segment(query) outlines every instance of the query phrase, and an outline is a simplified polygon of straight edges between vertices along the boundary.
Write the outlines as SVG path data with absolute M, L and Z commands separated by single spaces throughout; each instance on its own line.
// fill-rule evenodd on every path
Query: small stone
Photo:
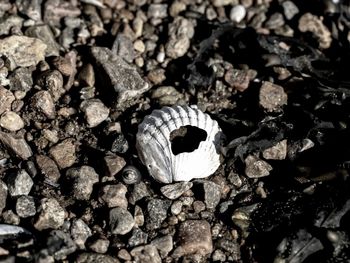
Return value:
M 25 218 L 33 216 L 36 214 L 36 208 L 34 200 L 35 199 L 31 196 L 21 196 L 17 199 L 16 204 L 16 211 L 17 215 L 21 217 L 21 218 Z
M 110 176 L 114 176 L 120 172 L 126 164 L 124 158 L 117 155 L 109 155 L 111 154 L 104 156 L 104 160 L 108 171 L 108 175 Z
M 130 237 L 128 240 L 128 246 L 131 247 L 135 247 L 140 245 L 145 244 L 147 243 L 148 235 L 139 228 L 134 228 Z
M 263 151 L 263 156 L 265 159 L 278 160 L 283 160 L 286 158 L 287 152 L 287 140 L 282 140 L 275 145 Z
M 226 262 L 226 256 L 224 252 L 220 250 L 216 249 L 218 250 L 215 250 L 212 256 L 213 261 L 218 262 Z
M 45 25 L 38 25 L 32 26 L 27 29 L 25 33 L 27 36 L 39 39 L 44 43 L 45 43 L 47 47 L 46 50 L 46 56 L 59 56 L 59 52 L 60 48 L 59 44 L 56 42 L 53 33 L 48 25 L 44 24 Z
M 69 255 L 75 252 L 77 248 L 74 242 L 68 233 L 65 232 L 60 230 L 55 230 L 51 231 L 49 236 L 47 240 L 47 246 L 49 249 L 51 255 L 53 255 L 55 262 L 59 261 L 60 262 L 64 261 L 67 257 Z
M 259 98 L 259 102 L 261 106 L 265 109 L 270 112 L 275 111 L 280 111 L 282 107 L 282 106 L 287 104 L 287 95 L 282 87 L 273 83 L 265 81 L 262 85 L 260 89 Z
M 0 126 L 10 131 L 17 131 L 23 128 L 24 127 L 24 123 L 21 117 L 16 113 L 11 111 L 8 111 L 1 115 L 0 120 Z
M 179 243 L 180 246 L 174 251 L 174 255 L 180 255 L 180 256 L 193 254 L 198 253 L 196 254 L 206 255 L 212 253 L 213 249 L 212 238 L 210 226 L 208 222 L 204 220 L 187 220 L 181 224 L 178 231 Z
M 170 209 L 172 214 L 175 215 L 179 215 L 181 213 L 183 205 L 181 201 L 176 201 L 171 205 L 171 209 Z
M 84 86 L 93 87 L 95 84 L 95 73 L 92 65 L 90 64 L 85 64 L 80 71 L 77 77 L 79 81 L 80 85 Z
M 184 95 L 182 94 L 173 87 L 171 86 L 160 86 L 152 91 L 151 97 L 152 99 L 157 101 L 160 106 L 171 106 L 177 104 L 183 104 L 184 102 Z
M 41 61 L 45 59 L 45 52 L 47 47 L 41 40 L 24 36 L 19 36 L 13 35 L 5 38 L 0 39 L 0 56 L 5 56 L 10 61 L 9 69 L 13 70 L 17 67 L 24 67 L 35 66 Z
M 193 208 L 195 213 L 199 213 L 205 210 L 206 206 L 205 206 L 204 202 L 200 201 L 196 200 L 198 201 L 194 201 L 193 204 Z
M 132 216 L 129 211 L 124 208 L 120 207 L 116 207 L 116 208 L 111 209 L 109 215 L 109 224 L 112 234 L 119 235 L 124 235 L 130 232 L 134 225 L 134 219 Z
M 237 6 L 233 6 L 230 12 L 230 20 L 234 22 L 239 23 L 243 20 L 246 15 L 246 10 L 244 6 L 242 5 L 235 5 Z
M 33 185 L 33 181 L 29 174 L 24 170 L 19 170 L 13 174 L 9 174 L 9 176 L 7 182 L 9 194 L 13 197 L 16 196 L 24 195 L 28 195 Z
M 39 75 L 39 76 L 37 80 L 37 85 L 38 85 L 49 92 L 54 102 L 57 102 L 65 92 L 65 90 L 63 86 L 63 77 L 61 73 L 57 70 L 48 70 L 43 72 Z
M 41 16 L 41 8 L 42 0 L 16 0 L 16 5 L 18 9 L 19 12 L 26 16 L 35 21 L 41 21 L 42 17 Z
M 42 174 L 50 181 L 56 183 L 60 177 L 60 173 L 58 168 L 55 162 L 50 158 L 44 155 L 37 155 L 36 158 L 36 162 Z
M 85 243 L 88 238 L 92 235 L 92 231 L 84 221 L 80 219 L 76 219 L 78 220 L 73 221 L 70 231 L 71 231 L 71 236 L 75 243 L 79 249 L 85 249 Z
M 284 25 L 285 23 L 283 16 L 281 13 L 273 13 L 265 23 L 265 27 L 272 30 L 275 29 L 277 29 Z
M 90 99 L 82 102 L 80 106 L 81 110 L 84 112 L 86 121 L 87 121 L 89 127 L 92 128 L 97 126 L 107 119 L 109 115 L 109 108 L 108 108 L 103 104 L 101 100 L 97 99 Z
M 299 10 L 297 6 L 291 1 L 285 1 L 281 3 L 284 11 L 284 14 L 287 20 L 291 20 L 295 15 L 299 13 Z
M 320 48 L 325 49 L 329 48 L 331 44 L 332 40 L 331 33 L 327 27 L 323 24 L 322 19 L 310 13 L 304 13 L 300 18 L 298 27 L 301 32 L 311 32 L 319 42 L 319 44 Z
M 33 84 L 32 69 L 28 68 L 18 68 L 13 71 L 9 77 L 9 82 L 10 80 L 9 86 L 11 90 L 18 94 L 20 90 L 23 94 L 23 98 L 30 89 L 32 88 Z M 22 99 L 17 94 L 16 96 L 17 99 Z
M 72 186 L 72 193 L 74 198 L 78 200 L 89 200 L 95 183 L 99 182 L 99 177 L 98 175 L 92 167 L 88 166 L 82 166 L 78 168 L 71 168 L 66 172 L 66 176 L 72 183 L 71 188 Z
M 151 199 L 148 203 L 146 213 L 147 213 L 146 222 L 146 227 L 148 230 L 152 230 L 160 228 L 162 223 L 166 218 L 167 216 L 167 212 L 171 204 L 171 201 L 169 200 L 155 199 Z
M 145 51 L 145 45 L 143 41 L 141 40 L 136 40 L 133 45 L 134 49 L 140 53 L 146 52 Z
M 40 212 L 39 216 L 34 225 L 35 228 L 40 231 L 46 229 L 57 229 L 63 225 L 65 217 L 65 211 L 60 205 L 56 199 L 52 198 L 43 198 L 40 202 L 41 204 L 38 210 Z
M 60 26 L 61 19 L 64 18 L 73 18 L 78 16 L 81 14 L 81 10 L 76 6 L 76 2 L 75 4 L 70 2 L 59 0 L 48 0 L 47 2 L 46 0 L 43 9 L 43 19 L 46 25 L 47 24 L 51 24 L 55 26 Z
M 105 185 L 102 189 L 102 191 L 101 200 L 106 203 L 109 208 L 116 207 L 121 207 L 127 209 L 128 203 L 128 202 L 125 196 L 127 190 L 126 186 L 120 183 L 116 185 Z
M 116 37 L 116 38 L 113 44 L 112 51 L 115 54 L 122 58 L 126 61 L 130 63 L 134 60 L 135 56 L 134 48 L 133 46 L 132 39 L 127 35 L 123 33 L 119 33 Z
M 10 110 L 11 108 L 12 103 L 15 99 L 15 98 L 12 92 L 8 90 L 1 86 L 0 87 L 0 115 L 6 111 Z
M 124 153 L 129 149 L 129 145 L 128 142 L 123 134 L 119 134 L 115 135 L 115 140 L 113 142 L 111 147 L 111 151 L 114 153 Z
M 126 249 L 123 249 L 119 250 L 118 254 L 118 258 L 122 259 L 126 261 L 131 261 L 132 258 L 128 251 Z
M 167 13 L 168 5 L 166 4 L 150 4 L 148 8 L 147 15 L 150 18 L 159 18 L 161 19 L 167 17 L 168 14 Z
M 150 89 L 150 85 L 141 78 L 135 67 L 133 67 L 128 64 L 120 57 L 114 54 L 109 49 L 100 47 L 92 47 L 91 52 L 98 66 L 102 68 L 102 72 L 101 76 L 103 79 L 103 73 L 107 83 L 110 83 L 110 86 L 114 87 L 114 90 L 116 94 L 116 105 L 118 109 L 122 109 L 126 106 L 130 105 L 136 102 L 135 99 L 145 92 Z
M 160 253 L 160 255 L 163 259 L 164 258 L 173 250 L 173 237 L 170 235 L 165 235 L 167 236 L 159 237 L 157 238 L 152 241 L 151 244 L 152 245 L 156 247 Z
M 135 206 L 134 211 L 134 215 L 135 225 L 139 227 L 143 226 L 144 222 L 144 215 L 142 210 L 140 206 L 136 205 Z
M 130 253 L 132 255 L 135 262 L 144 263 L 160 263 L 162 262 L 158 252 L 155 246 L 151 245 L 145 245 L 147 246 L 142 246 L 134 248 Z
M 119 263 L 121 262 L 117 259 L 113 257 L 106 255 L 101 254 L 91 253 L 84 252 L 77 257 L 76 262 L 77 263 Z
M 181 57 L 186 54 L 190 46 L 190 40 L 194 34 L 194 27 L 193 23 L 189 20 L 185 18 L 179 16 L 174 19 L 174 21 L 169 24 L 168 35 L 169 36 L 168 41 L 165 46 L 165 52 L 167 56 L 174 59 Z
M 0 15 L 1 19 L 0 20 L 0 36 L 7 35 L 8 35 L 11 33 L 11 29 L 14 28 L 22 28 L 23 22 L 24 19 L 20 17 L 15 15 L 5 16 Z
M 204 197 L 204 201 L 208 209 L 215 209 L 218 204 L 219 204 L 221 196 L 221 187 L 215 183 L 210 181 L 203 181 Z
M 249 155 L 245 160 L 246 167 L 245 170 L 245 174 L 250 178 L 258 178 L 266 176 L 268 176 L 271 170 L 272 170 L 272 166 L 270 165 L 266 162 L 253 155 Z
M 0 141 L 3 146 L 12 154 L 21 159 L 26 160 L 33 155 L 30 147 L 27 143 L 23 138 L 18 138 L 18 137 L 11 134 L 5 133 L 0 131 Z
M 75 163 L 76 159 L 76 155 L 75 150 L 76 152 L 75 146 L 72 139 L 67 139 L 52 147 L 49 151 L 50 154 L 55 161 L 58 165 L 60 169 L 63 169 L 71 166 Z
M 179 198 L 182 194 L 192 188 L 193 184 L 192 182 L 178 182 L 180 183 L 169 184 L 161 187 L 160 190 L 165 197 L 172 200 Z
M 8 211 L 4 211 L 2 214 L 3 223 L 5 223 L 11 225 L 19 225 L 20 221 L 20 217 L 15 214 L 12 210 L 6 210 Z
M 50 93 L 47 91 L 41 90 L 43 91 L 39 91 L 33 95 L 31 99 L 32 103 L 32 106 L 40 112 L 44 114 L 48 119 L 54 119 L 56 116 L 55 106 L 53 98 L 52 98 Z
M 90 244 L 89 248 L 93 251 L 97 253 L 103 254 L 107 252 L 110 242 L 108 239 L 98 239 L 96 240 Z
M 157 69 L 152 70 L 147 74 L 147 78 L 155 85 L 158 85 L 162 83 L 166 78 L 165 74 L 165 70 L 161 68 L 159 68 Z
M 3 210 L 6 206 L 6 203 L 7 199 L 8 189 L 5 183 L 0 179 L 0 213 L 1 215 Z

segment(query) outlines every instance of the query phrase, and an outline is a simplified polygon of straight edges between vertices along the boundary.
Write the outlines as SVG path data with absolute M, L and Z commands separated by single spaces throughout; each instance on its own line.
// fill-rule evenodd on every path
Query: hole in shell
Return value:
M 174 155 L 177 155 L 184 152 L 192 152 L 198 148 L 201 141 L 205 141 L 207 137 L 207 132 L 204 130 L 194 126 L 186 125 L 188 126 L 183 126 L 171 132 L 170 136 L 171 148 Z

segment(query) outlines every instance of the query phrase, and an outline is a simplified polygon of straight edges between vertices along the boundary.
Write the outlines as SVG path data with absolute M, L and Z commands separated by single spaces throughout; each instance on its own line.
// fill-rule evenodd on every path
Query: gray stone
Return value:
M 92 128 L 97 126 L 109 117 L 109 108 L 106 107 L 101 100 L 97 99 L 90 99 L 82 102 L 80 106 L 80 109 L 84 112 L 86 121 L 87 121 L 89 127 Z
M 112 234 L 120 235 L 124 235 L 130 232 L 134 225 L 134 219 L 130 212 L 124 208 L 120 207 L 116 207 L 116 208 L 111 209 L 109 215 L 109 224 Z
M 272 170 L 272 166 L 270 165 L 266 162 L 253 155 L 249 155 L 245 160 L 246 167 L 245 170 L 245 174 L 250 178 L 258 178 L 266 176 L 268 176 L 271 170 Z
M 24 127 L 24 123 L 21 117 L 16 113 L 12 111 L 7 111 L 0 116 L 0 125 L 1 127 L 10 131 L 17 131 L 23 128 Z
M 116 55 L 110 50 L 107 48 L 97 47 L 93 47 L 91 50 L 92 55 L 96 61 L 97 65 L 102 68 L 106 82 L 113 86 L 116 94 L 116 106 L 118 109 L 122 109 L 126 106 L 130 105 L 136 102 L 135 99 L 145 92 L 150 89 L 150 85 L 141 78 L 135 67 L 131 66 L 125 62 L 122 58 Z
M 46 118 L 50 119 L 54 119 L 56 116 L 55 106 L 54 101 L 51 95 L 48 91 L 43 90 L 37 92 L 32 96 L 31 101 L 32 106 L 38 111 L 43 114 Z
M 60 47 L 58 43 L 57 43 L 53 34 L 49 26 L 45 24 L 46 25 L 37 25 L 29 27 L 26 31 L 25 34 L 30 37 L 36 38 L 42 40 L 47 46 L 46 52 L 46 56 L 59 56 L 59 51 Z
M 15 214 L 12 210 L 6 210 L 8 211 L 3 211 L 2 216 L 3 222 L 7 224 L 14 225 L 19 225 L 20 221 L 20 217 Z
M 33 155 L 30 147 L 27 143 L 23 138 L 19 138 L 16 136 L 11 134 L 5 133 L 0 131 L 0 142 L 10 153 L 15 155 L 15 156 L 24 160 L 26 160 Z
M 163 259 L 164 258 L 173 250 L 173 237 L 170 235 L 165 235 L 167 236 L 159 237 L 157 238 L 152 241 L 151 244 L 152 245 L 156 247 L 160 253 L 160 255 Z
M 49 151 L 49 153 L 58 165 L 60 169 L 63 169 L 71 166 L 75 163 L 76 159 L 76 151 L 74 143 L 72 139 L 67 139 L 52 147 Z
M 179 247 L 175 249 L 173 256 L 177 256 L 176 257 L 185 255 L 196 254 L 206 255 L 212 253 L 213 249 L 212 238 L 210 226 L 208 222 L 204 220 L 187 220 L 181 224 L 178 231 L 179 243 Z
M 293 2 L 294 1 L 285 1 L 281 3 L 284 11 L 284 14 L 287 20 L 291 20 L 295 15 L 299 13 L 299 9 L 298 8 Z
M 55 231 L 51 231 L 47 241 L 47 245 L 50 255 L 52 255 L 56 261 L 61 261 L 61 262 L 67 258 L 67 256 L 73 253 L 77 250 L 77 248 L 74 242 L 68 233 L 64 232 L 60 230 L 53 230 Z
M 276 29 L 284 25 L 285 23 L 283 16 L 281 13 L 273 13 L 265 23 L 265 27 L 267 27 L 269 29 Z
M 218 250 L 218 249 L 214 251 L 212 257 L 213 261 L 218 262 L 226 262 L 226 257 L 225 253 L 221 250 Z
M 16 0 L 16 5 L 18 9 L 19 12 L 25 15 L 31 19 L 35 21 L 40 21 L 42 20 L 41 13 L 41 8 L 42 0 Z
M 69 2 L 62 0 L 47 0 L 44 5 L 43 12 L 44 10 L 44 22 L 47 24 L 52 24 L 56 26 L 60 26 L 61 19 L 64 18 L 78 17 L 81 13 L 81 10 L 75 5 L 70 2 Z
M 6 206 L 7 197 L 8 193 L 8 189 L 5 183 L 0 179 L 0 214 L 1 214 L 3 210 Z
M 135 225 L 141 227 L 139 226 L 143 226 L 144 222 L 144 215 L 142 210 L 140 206 L 136 205 L 135 204 L 134 213 Z
M 104 160 L 108 171 L 108 175 L 110 176 L 114 176 L 120 172 L 126 164 L 126 163 L 123 157 L 116 155 L 109 155 L 111 154 L 104 156 Z
M 156 199 L 152 199 L 148 202 L 146 210 L 147 215 L 146 220 L 146 227 L 148 230 L 152 230 L 160 228 L 162 223 L 166 218 L 167 216 L 167 212 L 171 204 L 171 201 L 169 200 Z
M 60 173 L 58 168 L 55 162 L 50 158 L 44 155 L 37 155 L 36 158 L 36 162 L 40 171 L 45 177 L 48 181 L 50 181 L 54 183 L 56 183 L 60 177 Z
M 1 39 L 0 40 L 0 56 L 4 56 L 10 61 L 9 68 L 10 70 L 14 70 L 17 67 L 24 67 L 35 66 L 41 61 L 45 60 L 45 56 L 46 46 L 41 40 L 24 36 L 19 36 L 14 35 Z
M 70 231 L 71 232 L 71 236 L 73 240 L 77 246 L 78 249 L 85 249 L 85 243 L 88 238 L 92 235 L 92 231 L 84 221 L 80 219 L 76 219 L 78 220 L 73 221 Z
M 9 193 L 12 196 L 28 195 L 33 185 L 33 181 L 29 174 L 24 170 L 19 170 L 13 174 L 9 174 L 7 182 Z
M 6 111 L 11 109 L 12 102 L 16 99 L 15 98 L 11 91 L 1 86 L 0 87 L 0 115 Z
M 282 106 L 287 104 L 287 95 L 284 91 L 284 90 L 281 86 L 265 81 L 262 85 L 260 89 L 259 96 L 259 102 L 261 106 L 265 109 L 270 112 L 275 111 L 280 111 L 282 107 Z
M 190 46 L 190 40 L 194 34 L 194 27 L 193 23 L 189 20 L 180 16 L 175 18 L 173 22 L 169 26 L 168 34 L 169 38 L 165 46 L 165 52 L 168 57 L 173 58 L 178 58 L 183 56 L 188 50 Z
M 34 200 L 35 199 L 31 196 L 21 196 L 17 199 L 16 204 L 16 211 L 17 215 L 21 217 L 21 218 L 25 218 L 33 216 L 36 214 L 36 208 Z
M 82 166 L 78 168 L 71 168 L 66 172 L 66 176 L 72 183 L 71 188 L 72 186 L 72 193 L 74 198 L 80 200 L 89 200 L 91 194 L 93 190 L 93 185 L 98 182 L 99 182 L 99 177 L 98 175 L 92 167 L 88 166 Z
M 57 200 L 53 198 L 43 198 L 40 202 L 40 206 L 38 210 L 40 213 L 34 225 L 34 226 L 37 230 L 41 231 L 45 229 L 57 229 L 63 225 L 66 214 L 65 210 L 61 207 Z
M 152 91 L 151 98 L 157 101 L 160 106 L 171 106 L 177 104 L 185 104 L 185 99 L 183 94 L 182 94 L 173 87 L 171 86 L 160 86 Z
M 90 253 L 84 252 L 77 257 L 76 262 L 77 263 L 119 263 L 121 262 L 117 259 L 113 257 L 106 255 L 99 254 L 95 253 Z
M 147 243 L 148 235 L 148 234 L 144 232 L 139 228 L 134 228 L 130 237 L 128 240 L 128 246 L 132 248 L 140 245 L 145 244 Z
M 215 209 L 218 204 L 219 204 L 221 196 L 221 190 L 220 186 L 213 182 L 209 181 L 203 181 L 204 197 L 204 201 L 208 209 Z
M 240 23 L 244 18 L 246 15 L 246 10 L 244 6 L 242 5 L 237 5 L 233 6 L 230 12 L 230 20 L 236 22 L 236 23 Z
M 128 203 L 128 201 L 125 196 L 127 190 L 126 186 L 120 183 L 116 185 L 105 185 L 102 189 L 102 191 L 101 200 L 106 203 L 108 207 L 112 208 L 113 207 L 121 207 L 127 209 Z
M 168 5 L 166 4 L 150 4 L 148 8 L 147 15 L 150 18 L 159 18 L 161 19 L 167 17 L 168 14 L 167 13 Z
M 108 239 L 98 239 L 94 241 L 89 245 L 89 248 L 93 251 L 97 253 L 103 254 L 107 252 L 110 242 Z
M 158 252 L 155 246 L 151 245 L 145 245 L 147 246 L 142 246 L 134 248 L 130 253 L 133 257 L 134 261 L 140 263 L 160 263 L 162 262 Z
M 130 63 L 132 63 L 135 57 L 135 53 L 133 45 L 132 40 L 129 36 L 123 33 L 120 33 L 117 35 L 112 47 L 112 52 L 122 58 L 126 61 Z
M 282 140 L 275 145 L 263 151 L 263 156 L 265 159 L 278 160 L 283 160 L 286 158 L 287 152 L 287 140 Z
M 177 200 L 178 201 L 173 202 L 170 209 L 172 214 L 175 215 L 179 215 L 181 213 L 183 205 L 182 202 Z
M 11 28 L 22 28 L 23 21 L 24 19 L 20 17 L 15 15 L 10 15 L 12 16 L 0 16 L 0 36 L 5 35 L 9 35 L 10 33 Z
M 192 182 L 178 182 L 180 183 L 169 184 L 161 187 L 160 190 L 165 197 L 172 200 L 179 198 L 182 194 L 192 188 L 193 184 Z
M 145 197 L 150 196 L 150 193 L 148 189 L 146 184 L 145 183 L 141 181 L 140 183 L 134 184 L 134 186 L 129 199 L 129 202 L 133 205 L 138 201 L 144 198 Z
M 26 93 L 27 92 L 32 88 L 33 84 L 32 70 L 28 68 L 17 68 L 17 69 L 13 71 L 11 75 L 9 77 L 9 86 L 12 91 L 22 91 Z
M 37 81 L 37 85 L 38 85 L 49 92 L 54 102 L 57 102 L 60 98 L 65 92 L 65 90 L 63 86 L 63 77 L 61 73 L 57 70 L 48 70 L 43 72 L 38 76 Z
M 232 5 L 233 6 L 238 4 L 238 0 L 211 0 L 211 2 L 213 5 L 213 6 L 217 7 L 221 7 L 229 5 Z

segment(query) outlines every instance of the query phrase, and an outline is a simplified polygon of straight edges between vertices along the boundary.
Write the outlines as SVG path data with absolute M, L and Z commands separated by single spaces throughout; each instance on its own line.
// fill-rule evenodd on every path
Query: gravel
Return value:
M 130 232 L 132 229 L 134 225 L 134 219 L 130 212 L 124 208 L 120 207 L 116 207 L 116 208 L 111 209 L 109 213 L 109 225 L 112 233 L 116 235 L 124 235 Z
M 28 195 L 30 192 L 34 183 L 32 179 L 28 173 L 24 170 L 20 170 L 8 175 L 7 182 L 9 194 L 13 197 L 23 195 Z
M 57 229 L 63 225 L 66 215 L 66 211 L 62 208 L 57 200 L 53 198 L 44 198 L 40 200 L 40 205 L 38 209 L 39 214 L 34 226 L 37 230 L 50 229 Z

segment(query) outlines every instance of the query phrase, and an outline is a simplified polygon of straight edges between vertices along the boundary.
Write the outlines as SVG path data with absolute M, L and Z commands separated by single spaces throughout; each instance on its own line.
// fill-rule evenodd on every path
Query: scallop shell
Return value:
M 150 175 L 158 181 L 165 183 L 171 183 L 175 181 L 190 181 L 191 179 L 208 177 L 216 171 L 220 164 L 220 158 L 219 149 L 223 134 L 217 122 L 212 119 L 209 115 L 202 112 L 194 106 L 176 106 L 172 107 L 164 107 L 159 110 L 155 110 L 149 115 L 144 118 L 143 122 L 139 125 L 136 140 L 136 146 L 140 159 L 147 168 Z M 206 132 L 206 139 L 200 142 L 198 147 L 191 152 L 182 152 L 174 155 L 171 146 L 170 135 L 173 131 L 185 126 L 194 126 Z

